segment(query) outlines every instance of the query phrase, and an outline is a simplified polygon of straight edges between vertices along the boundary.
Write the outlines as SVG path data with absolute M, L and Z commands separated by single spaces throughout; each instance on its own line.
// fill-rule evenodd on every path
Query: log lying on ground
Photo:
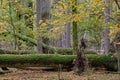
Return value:
M 65 54 L 72 55 L 73 53 L 73 49 L 71 48 L 57 48 L 51 47 L 43 43 L 42 42 L 43 49 L 43 53 L 52 53 Z M 28 41 L 35 45 L 37 45 L 37 41 L 36 40 L 26 36 L 20 34 L 16 34 L 16 36 L 20 39 L 24 41 Z M 91 51 L 85 51 L 85 54 L 89 53 L 93 54 L 97 54 L 95 52 Z
M 60 64 L 64 66 L 68 66 L 68 67 L 72 65 L 72 62 L 75 57 L 76 56 L 70 55 L 72 56 L 59 55 L 55 55 L 41 54 L 31 54 L 33 55 L 29 54 L 31 55 L 0 55 L 0 66 L 3 67 L 5 66 L 10 67 L 37 67 L 48 66 L 52 66 L 50 67 L 54 66 L 58 66 L 58 64 Z
M 52 54 L 57 53 L 57 54 L 61 54 L 65 55 L 63 54 L 68 55 L 66 54 L 71 55 L 73 54 L 73 49 L 71 48 L 59 48 L 51 47 L 43 43 L 42 42 L 43 49 L 43 53 L 48 53 Z M 0 49 L 0 53 L 3 54 L 25 54 L 38 53 L 36 51 L 22 50 L 16 51 L 18 50 L 10 50 Z M 19 34 L 15 34 L 16 37 L 24 41 L 29 42 L 36 46 L 37 45 L 37 41 L 36 40 L 31 38 L 24 35 L 22 35 L 18 33 Z M 85 51 L 85 54 L 91 53 L 96 54 L 95 52 L 91 51 Z M 7 35 L 11 33 L 9 32 L 2 32 L 4 33 L 0 33 L 2 35 Z M 12 35 L 13 35 L 13 34 L 12 33 Z
M 42 42 L 43 49 L 43 53 L 50 53 L 54 54 L 52 53 L 65 54 L 72 54 L 73 53 L 72 50 L 73 52 L 72 48 L 65 48 L 67 49 L 63 48 L 57 48 L 51 47 L 43 43 Z M 29 42 L 36 46 L 37 45 L 37 41 L 36 40 L 31 38 L 24 35 L 18 34 L 20 33 L 14 34 L 11 33 L 11 34 L 16 36 L 18 38 L 24 41 Z M 16 50 L 12 51 L 9 51 L 1 49 L 0 48 L 0 53 L 11 53 L 9 54 L 14 53 L 19 53 L 17 52 L 22 53 L 32 53 L 29 51 L 14 51 Z M 10 34 L 10 32 L 3 32 L 1 33 L 0 34 L 1 35 L 5 35 L 3 36 Z M 32 52 L 33 54 L 33 51 Z M 34 52 L 35 54 L 35 51 Z
M 17 55 L 28 54 L 33 54 L 37 53 L 37 51 L 29 50 L 7 50 L 0 48 L 0 54 L 13 54 Z
M 48 54 L 50 55 L 46 54 L 30 54 L 28 55 L 0 55 L 0 66 L 2 67 L 6 67 L 4 66 L 9 67 L 44 67 L 42 66 L 49 67 L 47 66 L 52 67 L 58 67 L 58 64 L 60 64 L 63 66 L 61 67 L 67 68 L 69 69 L 73 67 L 73 63 L 72 65 L 73 59 L 77 58 L 76 57 L 75 55 L 64 55 Z M 99 67 L 103 68 L 103 67 L 110 71 L 117 70 L 116 65 L 117 64 L 116 59 L 108 55 L 96 55 L 90 54 L 85 56 L 88 58 L 89 64 L 90 65 L 92 66 L 90 67 L 97 67 L 101 68 Z
M 73 49 L 71 48 L 57 48 L 51 47 L 43 43 L 42 44 L 43 48 L 43 52 L 46 53 L 52 53 L 65 54 L 72 54 L 73 53 Z M 37 45 L 37 41 L 36 40 L 26 36 L 19 34 L 14 35 L 16 36 L 20 39 L 24 41 L 28 41 L 35 45 Z
M 13 54 L 17 55 L 20 54 L 18 55 L 29 54 L 37 54 L 37 51 L 31 50 L 7 50 L 0 48 L 0 54 Z M 84 54 L 97 54 L 95 52 L 91 51 L 85 51 Z M 60 54 L 59 52 L 59 54 L 63 55 L 67 55 L 67 53 L 65 54 L 66 53 L 62 53 L 62 49 Z M 54 53 L 49 53 L 52 54 L 56 54 Z M 47 54 L 49 54 L 48 52 Z M 69 55 L 71 55 L 70 53 Z M 45 54 L 46 54 L 46 53 L 45 52 Z

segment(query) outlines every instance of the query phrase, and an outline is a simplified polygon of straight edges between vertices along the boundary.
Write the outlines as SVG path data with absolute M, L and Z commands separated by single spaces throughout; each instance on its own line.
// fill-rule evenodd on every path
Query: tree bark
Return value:
M 39 22 L 41 19 L 41 14 L 40 16 L 41 12 L 42 9 L 40 5 L 42 1 L 43 0 L 36 0 L 36 25 L 39 31 L 39 29 L 40 25 Z M 37 38 L 37 49 L 38 53 L 42 53 L 42 39 L 40 35 L 38 30 Z
M 104 28 L 104 38 L 103 36 L 104 40 L 103 38 L 104 42 L 104 53 L 108 53 L 110 49 L 110 45 L 109 34 L 109 28 L 105 27 L 107 28 Z M 110 5 L 109 7 L 110 3 L 110 0 L 105 0 L 105 2 L 106 8 L 104 12 L 105 18 L 105 22 L 108 23 L 110 22 L 110 16 L 109 18 L 110 14 Z
M 75 74 L 79 75 L 85 71 L 86 64 L 86 60 L 84 56 L 83 57 L 83 52 L 81 51 L 80 50 L 77 54 L 77 58 L 75 60 L 75 67 L 74 65 L 75 69 Z
M 69 48 L 71 47 L 71 23 L 69 21 L 66 25 L 66 33 L 65 38 L 66 46 L 64 47 Z M 70 15 L 70 9 L 68 9 L 67 12 L 68 15 Z
M 62 33 L 62 40 L 61 38 L 62 42 L 61 40 L 62 44 L 62 48 L 66 48 L 66 34 L 65 31 L 63 35 Z
M 65 36 L 66 40 L 65 38 L 66 46 L 66 48 L 70 48 L 71 46 L 71 30 L 70 32 L 71 28 L 69 27 L 71 27 L 71 23 L 70 22 L 66 24 L 66 38 Z
M 78 26 L 76 21 L 73 21 L 72 24 L 72 32 L 73 44 L 73 54 L 77 54 L 78 52 L 78 31 L 77 30 Z M 75 0 L 75 2 L 73 6 L 72 7 L 72 14 L 74 14 L 72 15 L 77 14 L 77 7 L 76 9 L 77 4 L 77 0 Z
M 37 15 L 37 19 L 36 17 L 37 21 L 37 25 L 38 31 L 39 33 L 40 27 L 39 21 L 41 20 L 45 20 L 44 21 L 48 19 L 50 19 L 50 0 L 36 0 L 36 9 L 37 13 L 36 11 Z M 38 32 L 37 37 L 37 51 L 40 53 L 42 53 L 42 39 L 41 34 L 40 36 Z
M 108 23 L 110 22 L 110 16 L 109 18 L 110 14 L 110 0 L 105 0 L 105 6 L 106 6 L 104 14 L 105 16 L 105 22 Z
M 109 28 L 104 28 L 104 53 L 108 53 L 110 49 L 110 45 L 109 34 Z
M 72 25 L 73 30 L 72 28 L 73 32 L 72 30 L 73 34 L 72 32 L 73 36 L 73 54 L 77 54 L 78 52 L 78 35 L 77 26 L 77 22 L 73 22 L 73 27 Z
M 79 49 L 78 51 L 78 26 L 76 21 L 72 21 L 74 22 L 71 24 L 73 24 L 72 28 L 73 38 L 73 54 L 77 54 L 77 58 L 75 60 L 75 64 L 74 68 L 76 68 L 74 70 L 76 74 L 80 75 L 84 70 L 84 58 L 82 57 L 82 53 L 83 53 L 82 49 Z M 72 14 L 77 14 L 77 7 L 76 7 L 78 3 L 77 0 L 74 0 L 75 2 L 72 8 Z

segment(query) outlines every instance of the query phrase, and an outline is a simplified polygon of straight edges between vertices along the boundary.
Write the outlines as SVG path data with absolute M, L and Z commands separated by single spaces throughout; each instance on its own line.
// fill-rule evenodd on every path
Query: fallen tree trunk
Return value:
M 44 53 L 52 53 L 65 54 L 73 54 L 73 49 L 71 48 L 59 48 L 51 47 L 43 43 L 42 42 L 43 52 Z M 32 43 L 32 44 L 37 46 L 37 41 L 36 40 L 26 36 L 19 34 L 15 34 L 15 36 L 16 36 L 20 39 L 24 41 L 28 41 Z
M 73 59 L 77 56 L 70 55 L 72 56 L 58 55 L 54 55 L 40 54 L 42 55 L 38 54 L 34 54 L 30 55 L 0 55 L 0 66 L 3 67 L 7 66 L 8 67 L 39 67 L 48 66 L 53 67 L 51 66 L 56 67 L 60 64 L 65 67 L 72 67 L 72 63 Z
M 12 54 L 17 55 L 30 54 L 37 54 L 37 51 L 29 50 L 7 50 L 0 48 L 0 54 Z M 85 51 L 85 54 L 97 54 L 95 52 L 91 51 Z M 72 53 L 70 54 L 71 53 L 67 54 L 68 53 L 65 54 L 61 49 L 61 52 L 57 54 L 66 55 L 72 55 Z M 50 54 L 48 53 L 43 53 L 46 54 Z M 56 54 L 54 53 L 49 53 L 52 54 Z M 63 53 L 62 54 L 62 52 L 63 52 Z
M 43 43 L 42 42 L 43 52 L 44 53 L 50 53 L 54 54 L 52 53 L 65 54 L 73 54 L 73 49 L 71 48 L 59 48 L 51 47 Z M 13 35 L 22 40 L 28 42 L 28 41 L 34 45 L 37 46 L 37 41 L 36 40 L 31 38 L 24 35 L 18 34 L 20 33 L 14 34 L 11 33 Z M 7 36 L 5 35 L 11 34 L 9 33 L 11 32 L 3 32 L 1 33 L 0 34 L 1 35 Z M 0 48 L 0 50 L 1 50 L 1 49 Z M 10 51 L 9 50 L 9 52 L 10 52 Z
M 63 54 L 68 55 L 72 55 L 73 53 L 73 49 L 71 48 L 59 48 L 51 47 L 43 43 L 42 42 L 43 49 L 43 53 L 52 53 L 53 54 L 54 53 L 61 54 L 65 55 Z M 37 41 L 36 40 L 26 36 L 20 34 L 16 34 L 16 36 L 20 39 L 24 41 L 28 41 L 35 45 L 37 45 Z M 96 52 L 90 51 L 85 51 L 85 54 L 90 54 L 88 53 L 92 54 L 96 54 Z
M 51 47 L 43 43 L 42 42 L 43 52 L 43 53 L 47 53 L 54 54 L 55 53 L 65 55 L 72 55 L 73 53 L 73 49 L 71 48 L 59 48 Z M 0 49 L 0 54 L 27 54 L 38 53 L 36 51 L 24 50 L 18 50 L 20 51 L 16 50 L 10 50 Z M 34 45 L 36 46 L 37 45 L 37 41 L 36 40 L 31 38 L 24 35 L 22 35 L 18 33 L 19 34 L 15 34 L 16 37 L 24 41 L 28 42 L 28 41 Z M 93 54 L 97 54 L 95 52 L 91 51 L 85 51 L 85 54 L 90 54 L 88 53 Z M 10 32 L 6 32 L 4 33 L 0 33 L 0 34 L 4 35 L 5 34 L 6 35 Z
M 29 54 L 33 54 L 38 53 L 36 51 L 28 50 L 7 50 L 0 48 L 0 54 L 12 54 L 16 55 Z
M 63 65 L 62 66 L 62 68 L 71 69 L 73 66 L 72 61 L 73 63 L 73 61 L 76 57 L 76 55 L 64 55 L 48 54 L 50 55 L 46 54 L 30 54 L 28 55 L 0 55 L 0 67 L 58 67 L 59 64 Z M 99 67 L 103 68 L 103 67 L 107 69 L 108 70 L 112 71 L 115 70 L 113 71 L 117 70 L 116 64 L 117 66 L 117 60 L 114 58 L 108 55 L 97 55 L 89 54 L 91 55 L 86 55 L 87 59 L 88 57 L 88 62 L 91 67 L 97 67 L 101 68 Z

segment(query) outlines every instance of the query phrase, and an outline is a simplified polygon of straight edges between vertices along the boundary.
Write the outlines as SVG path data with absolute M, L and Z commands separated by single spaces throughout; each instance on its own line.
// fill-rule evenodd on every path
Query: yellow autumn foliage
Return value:
M 0 32 L 2 32 L 6 31 L 7 25 L 8 24 L 4 21 L 5 22 L 0 22 Z
M 114 25 L 116 26 L 110 27 L 110 34 L 109 34 L 111 39 L 115 38 L 116 35 L 119 31 L 120 33 L 120 24 L 119 24 Z

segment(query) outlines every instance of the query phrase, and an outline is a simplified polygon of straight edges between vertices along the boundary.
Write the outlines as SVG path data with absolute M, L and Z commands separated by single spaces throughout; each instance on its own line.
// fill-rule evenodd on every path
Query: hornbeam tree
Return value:
M 65 39 L 66 45 L 65 46 L 66 48 L 70 48 L 71 46 L 71 23 L 69 21 L 66 25 L 66 30 Z M 69 16 L 70 14 L 70 9 L 68 8 L 66 12 Z
M 75 73 L 79 74 L 78 75 L 82 73 L 83 72 L 85 68 L 84 59 L 82 55 L 82 54 L 81 50 L 83 49 L 80 49 L 78 51 L 78 26 L 77 21 L 73 21 L 73 23 L 71 24 L 73 24 L 72 28 L 73 36 L 73 54 L 77 54 L 77 56 L 74 62 L 75 66 L 74 64 L 75 70 L 74 68 Z M 72 7 L 72 15 L 77 14 L 77 7 L 76 7 L 78 4 L 77 0 L 74 0 L 74 3 Z
M 77 54 L 78 52 L 78 34 L 77 27 L 78 29 L 77 22 L 76 21 L 72 21 L 74 22 L 71 24 L 73 24 L 72 28 L 73 36 L 73 54 Z M 75 0 L 75 1 L 72 7 L 72 12 L 73 16 L 75 14 L 77 14 L 77 6 L 76 8 L 77 4 L 77 0 Z
M 37 18 L 36 23 L 37 28 L 38 26 L 38 31 L 40 26 L 39 22 L 41 18 L 40 13 L 41 15 L 41 5 L 40 5 L 42 1 L 43 0 L 36 0 L 36 20 Z M 42 38 L 38 33 L 37 35 L 37 49 L 38 53 L 42 53 Z
M 40 22 L 41 20 L 44 21 L 50 18 L 50 0 L 36 0 L 36 7 L 37 17 L 36 15 L 37 22 L 36 20 L 37 24 L 38 31 L 37 38 L 37 51 L 40 53 L 42 53 L 42 38 L 40 34 L 39 35 L 40 26 Z
M 107 28 L 104 28 L 104 53 L 108 53 L 110 48 L 110 44 L 109 35 L 109 28 L 105 27 Z M 106 6 L 104 14 L 105 14 L 105 21 L 108 25 L 110 21 L 110 16 L 109 18 L 110 14 L 110 5 L 109 7 L 110 3 L 110 0 L 105 0 L 105 4 Z

